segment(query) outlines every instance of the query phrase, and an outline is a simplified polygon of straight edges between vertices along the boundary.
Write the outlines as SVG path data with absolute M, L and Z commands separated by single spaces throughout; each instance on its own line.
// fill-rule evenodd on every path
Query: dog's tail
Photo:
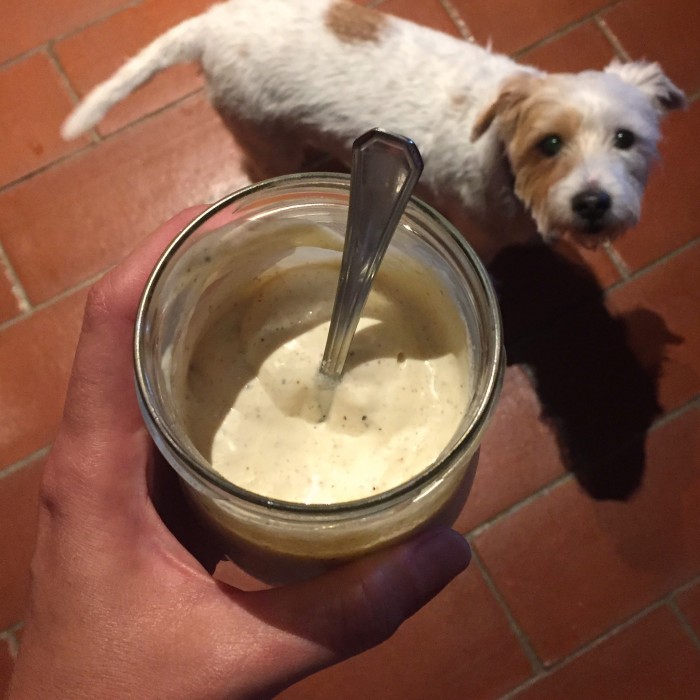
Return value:
M 200 60 L 203 45 L 202 38 L 205 15 L 198 15 L 177 25 L 156 39 L 138 54 L 126 62 L 112 77 L 95 87 L 69 116 L 61 127 L 61 135 L 66 141 L 75 138 L 94 126 L 102 119 L 110 108 L 150 79 L 158 72 L 176 63 Z

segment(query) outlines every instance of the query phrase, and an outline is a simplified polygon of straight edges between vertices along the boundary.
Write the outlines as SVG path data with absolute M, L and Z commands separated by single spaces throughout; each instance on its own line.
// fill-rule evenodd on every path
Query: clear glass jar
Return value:
M 326 227 L 338 235 L 337 253 L 339 257 L 348 213 L 349 177 L 341 175 L 307 174 L 277 178 L 245 188 L 222 199 L 186 226 L 160 258 L 145 288 L 137 316 L 135 338 L 135 368 L 137 391 L 145 422 L 158 448 L 176 471 L 193 508 L 227 544 L 231 560 L 260 580 L 276 584 L 309 578 L 337 564 L 403 540 L 434 524 L 452 524 L 466 501 L 472 483 L 478 457 L 478 447 L 498 397 L 505 361 L 497 302 L 485 269 L 454 228 L 442 216 L 415 198 L 411 200 L 393 238 L 385 262 L 395 255 L 407 256 L 435 278 L 463 324 L 472 377 L 459 429 L 437 460 L 397 487 L 359 500 L 328 504 L 305 504 L 276 500 L 241 488 L 215 472 L 190 439 L 178 406 L 192 349 L 225 279 L 256 274 L 251 258 L 239 254 L 238 243 L 271 222 L 311 223 Z M 277 259 L 291 253 L 298 240 L 292 235 Z

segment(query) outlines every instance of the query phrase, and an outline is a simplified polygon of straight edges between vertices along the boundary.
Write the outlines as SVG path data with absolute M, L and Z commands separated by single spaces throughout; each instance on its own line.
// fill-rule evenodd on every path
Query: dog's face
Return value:
M 502 142 L 513 173 L 515 193 L 532 214 L 542 235 L 549 238 L 567 230 L 586 245 L 593 245 L 616 235 L 638 222 L 642 196 L 659 137 L 659 121 L 666 111 L 684 106 L 684 94 L 670 82 L 655 63 L 614 63 L 604 70 L 580 73 L 540 75 L 523 73 L 506 82 L 495 101 L 476 122 L 472 138 L 477 139 L 493 124 Z

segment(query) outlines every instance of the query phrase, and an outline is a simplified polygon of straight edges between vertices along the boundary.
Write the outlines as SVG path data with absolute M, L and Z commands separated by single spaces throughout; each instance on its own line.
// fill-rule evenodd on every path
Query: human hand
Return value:
M 42 487 L 38 539 L 34 558 L 31 601 L 10 693 L 12 700 L 27 698 L 235 698 L 268 698 L 306 675 L 380 643 L 469 564 L 469 547 L 461 536 L 447 529 L 432 531 L 408 543 L 367 557 L 300 585 L 247 593 L 215 580 L 164 524 L 151 499 L 153 466 L 159 458 L 142 421 L 135 394 L 132 360 L 132 339 L 137 302 L 156 259 L 180 229 L 202 209 L 185 211 L 161 228 L 90 291 L 60 429 L 46 465 Z

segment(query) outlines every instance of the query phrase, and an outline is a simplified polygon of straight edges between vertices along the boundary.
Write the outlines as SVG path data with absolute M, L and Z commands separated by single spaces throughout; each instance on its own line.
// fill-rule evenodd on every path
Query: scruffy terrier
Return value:
M 522 65 L 470 43 L 344 0 L 230 0 L 186 21 L 162 35 L 87 96 L 63 125 L 63 137 L 72 139 L 96 124 L 113 105 L 165 67 L 184 61 L 199 61 L 206 76 L 211 100 L 247 156 L 249 173 L 255 180 L 300 170 L 306 148 L 311 146 L 346 160 L 354 139 L 375 125 L 413 138 L 426 162 L 419 193 L 457 225 L 486 262 L 506 244 L 524 240 L 539 232 L 546 240 L 567 231 L 587 247 L 616 236 L 638 221 L 643 190 L 656 153 L 661 116 L 686 104 L 684 95 L 653 62 L 611 63 L 605 70 L 553 75 Z

